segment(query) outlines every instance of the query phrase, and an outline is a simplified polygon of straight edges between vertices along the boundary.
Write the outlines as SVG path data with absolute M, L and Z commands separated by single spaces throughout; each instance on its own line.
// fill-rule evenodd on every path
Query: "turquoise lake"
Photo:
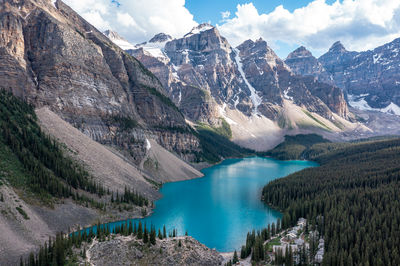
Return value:
M 273 210 L 260 201 L 262 188 L 270 181 L 308 167 L 318 166 L 315 162 L 303 161 L 280 161 L 269 158 L 251 157 L 240 159 L 228 159 L 217 165 L 202 170 L 205 177 L 191 180 L 164 184 L 160 191 L 164 197 L 155 202 L 156 207 L 152 215 L 140 220 L 148 226 L 153 225 L 157 228 L 162 228 L 166 224 L 167 230 L 178 229 L 178 234 L 182 235 L 186 232 L 202 243 L 221 252 L 226 252 L 240 249 L 245 242 L 247 232 L 253 229 L 262 229 L 282 216 L 278 211 Z M 111 228 L 121 222 L 110 223 Z

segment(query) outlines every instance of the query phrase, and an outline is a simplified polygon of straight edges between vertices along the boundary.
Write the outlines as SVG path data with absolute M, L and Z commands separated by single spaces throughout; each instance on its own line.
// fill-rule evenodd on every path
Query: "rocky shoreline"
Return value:
M 193 238 L 189 236 L 182 236 L 164 239 L 157 239 L 155 245 L 146 244 L 135 236 L 129 236 L 113 235 L 104 241 L 93 240 L 91 243 L 87 243 L 79 249 L 73 250 L 78 258 L 78 265 L 102 265 L 106 266 L 119 265 L 221 265 L 224 260 L 220 253 L 214 249 L 210 249 Z

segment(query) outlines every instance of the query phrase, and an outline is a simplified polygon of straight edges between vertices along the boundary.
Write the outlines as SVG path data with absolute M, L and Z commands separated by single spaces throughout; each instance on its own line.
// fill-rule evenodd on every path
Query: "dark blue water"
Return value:
M 160 191 L 164 197 L 155 202 L 156 207 L 152 215 L 141 220 L 149 226 L 153 224 L 157 229 L 166 224 L 167 230 L 177 229 L 179 234 L 183 234 L 187 231 L 192 236 L 207 246 L 222 252 L 232 251 L 241 247 L 245 242 L 247 232 L 253 229 L 261 229 L 280 218 L 281 214 L 262 203 L 260 199 L 262 187 L 270 181 L 308 167 L 316 166 L 316 163 L 305 161 L 280 161 L 268 158 L 252 157 L 251 158 L 235 159 L 226 160 L 218 165 L 202 170 L 205 176 L 202 178 L 185 181 L 164 184 Z M 121 222 L 110 223 L 111 226 L 120 225 Z

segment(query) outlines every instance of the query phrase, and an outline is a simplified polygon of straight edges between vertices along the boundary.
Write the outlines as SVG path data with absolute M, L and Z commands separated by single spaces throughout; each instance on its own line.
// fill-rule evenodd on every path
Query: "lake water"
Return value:
M 315 162 L 303 161 L 280 161 L 269 158 L 251 157 L 240 159 L 228 159 L 217 165 L 201 170 L 206 175 L 202 178 L 185 181 L 164 184 L 160 191 L 164 197 L 155 202 L 156 207 L 152 215 L 141 220 L 149 226 L 154 224 L 157 229 L 166 224 L 167 231 L 176 228 L 181 236 L 186 232 L 210 248 L 215 248 L 222 253 L 239 249 L 245 242 L 247 232 L 253 229 L 262 229 L 282 216 L 278 211 L 273 210 L 260 201 L 262 188 L 270 181 L 308 167 L 317 166 Z M 112 226 L 121 222 L 109 224 Z

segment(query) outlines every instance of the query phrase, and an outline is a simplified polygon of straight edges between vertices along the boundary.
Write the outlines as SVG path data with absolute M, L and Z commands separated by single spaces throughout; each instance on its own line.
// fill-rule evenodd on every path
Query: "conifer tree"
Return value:
M 237 252 L 235 249 L 234 253 L 232 263 L 235 264 L 238 262 L 239 262 L 238 255 L 237 256 Z
M 163 227 L 163 238 L 167 238 L 166 229 L 165 224 Z
M 147 227 L 146 229 L 146 223 L 144 226 L 143 238 L 143 242 L 146 243 L 147 243 L 149 239 Z
M 151 225 L 150 239 L 150 243 L 153 245 L 157 244 L 156 243 L 156 231 L 154 227 L 152 226 Z
M 143 237 L 143 233 L 142 224 L 140 220 L 139 222 L 137 232 L 137 237 L 138 239 L 142 239 Z

